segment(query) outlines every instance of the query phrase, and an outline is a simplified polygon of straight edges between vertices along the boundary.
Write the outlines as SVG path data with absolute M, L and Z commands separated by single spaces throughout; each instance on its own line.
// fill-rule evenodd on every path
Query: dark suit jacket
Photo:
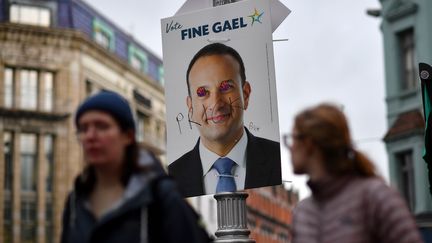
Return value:
M 281 168 L 280 147 L 279 143 L 252 135 L 246 128 L 248 139 L 246 150 L 246 168 L 245 189 L 282 184 L 281 183 Z M 186 197 L 198 196 L 204 194 L 203 170 L 199 152 L 199 139 L 194 148 L 172 163 L 168 167 L 169 173 L 176 181 L 183 196 Z

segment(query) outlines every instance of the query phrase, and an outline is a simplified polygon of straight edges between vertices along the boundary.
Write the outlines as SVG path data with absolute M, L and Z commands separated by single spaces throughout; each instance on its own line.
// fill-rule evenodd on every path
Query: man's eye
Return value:
M 203 97 L 207 95 L 208 91 L 209 90 L 207 90 L 203 87 L 199 87 L 196 92 L 198 97 Z
M 219 87 L 219 89 L 221 92 L 225 92 L 230 90 L 233 86 L 230 82 L 229 80 L 225 80 L 227 81 L 222 81 Z

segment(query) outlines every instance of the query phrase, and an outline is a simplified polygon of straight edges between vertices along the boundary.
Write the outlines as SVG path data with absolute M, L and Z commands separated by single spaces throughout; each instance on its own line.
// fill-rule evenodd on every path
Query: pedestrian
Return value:
M 84 100 L 77 110 L 75 120 L 78 140 L 81 146 L 86 164 L 82 173 L 76 178 L 73 190 L 67 199 L 63 219 L 62 243 L 125 243 L 141 243 L 208 242 L 209 238 L 206 231 L 201 227 L 198 216 L 176 190 L 176 185 L 165 174 L 159 161 L 150 153 L 139 149 L 135 137 L 135 124 L 131 109 L 126 99 L 113 91 L 102 91 Z
M 341 110 L 336 106 L 329 104 L 322 104 L 305 110 L 296 115 L 291 135 L 284 137 L 285 142 L 291 153 L 292 165 L 295 174 L 306 174 L 310 178 L 307 183 L 311 190 L 312 195 L 299 203 L 293 214 L 293 243 L 332 243 L 336 242 L 393 243 L 413 243 L 422 242 L 419 232 L 405 202 L 395 190 L 386 185 L 383 179 L 377 175 L 373 164 L 366 156 L 354 148 L 351 139 L 347 121 Z

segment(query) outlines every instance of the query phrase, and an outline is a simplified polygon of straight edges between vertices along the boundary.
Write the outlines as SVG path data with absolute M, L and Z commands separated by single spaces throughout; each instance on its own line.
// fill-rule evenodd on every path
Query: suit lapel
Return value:
M 253 135 L 246 129 L 248 140 L 246 151 L 247 157 L 246 156 L 247 161 L 246 172 L 245 184 L 245 188 L 251 188 L 260 187 L 264 185 L 269 181 L 268 177 L 272 175 L 269 171 L 266 155 L 262 148 L 261 149 L 257 142 L 257 138 Z
M 193 150 L 191 152 L 189 171 L 188 176 L 190 178 L 185 178 L 189 183 L 184 187 L 188 189 L 187 190 L 189 195 L 195 196 L 199 195 L 204 194 L 203 179 L 203 172 L 199 151 L 199 138 L 198 141 L 195 146 Z

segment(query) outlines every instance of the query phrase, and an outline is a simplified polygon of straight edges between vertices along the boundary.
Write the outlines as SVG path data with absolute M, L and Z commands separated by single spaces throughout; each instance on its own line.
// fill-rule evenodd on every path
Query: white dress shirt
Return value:
M 235 146 L 231 150 L 225 157 L 230 159 L 235 162 L 233 173 L 236 185 L 237 190 L 243 190 L 245 185 L 246 167 L 246 149 L 248 140 L 247 135 L 245 130 L 242 136 Z M 217 170 L 213 168 L 213 165 L 220 156 L 206 148 L 200 140 L 199 149 L 200 157 L 202 165 L 203 170 L 204 192 L 206 194 L 215 194 L 218 181 L 218 174 Z

